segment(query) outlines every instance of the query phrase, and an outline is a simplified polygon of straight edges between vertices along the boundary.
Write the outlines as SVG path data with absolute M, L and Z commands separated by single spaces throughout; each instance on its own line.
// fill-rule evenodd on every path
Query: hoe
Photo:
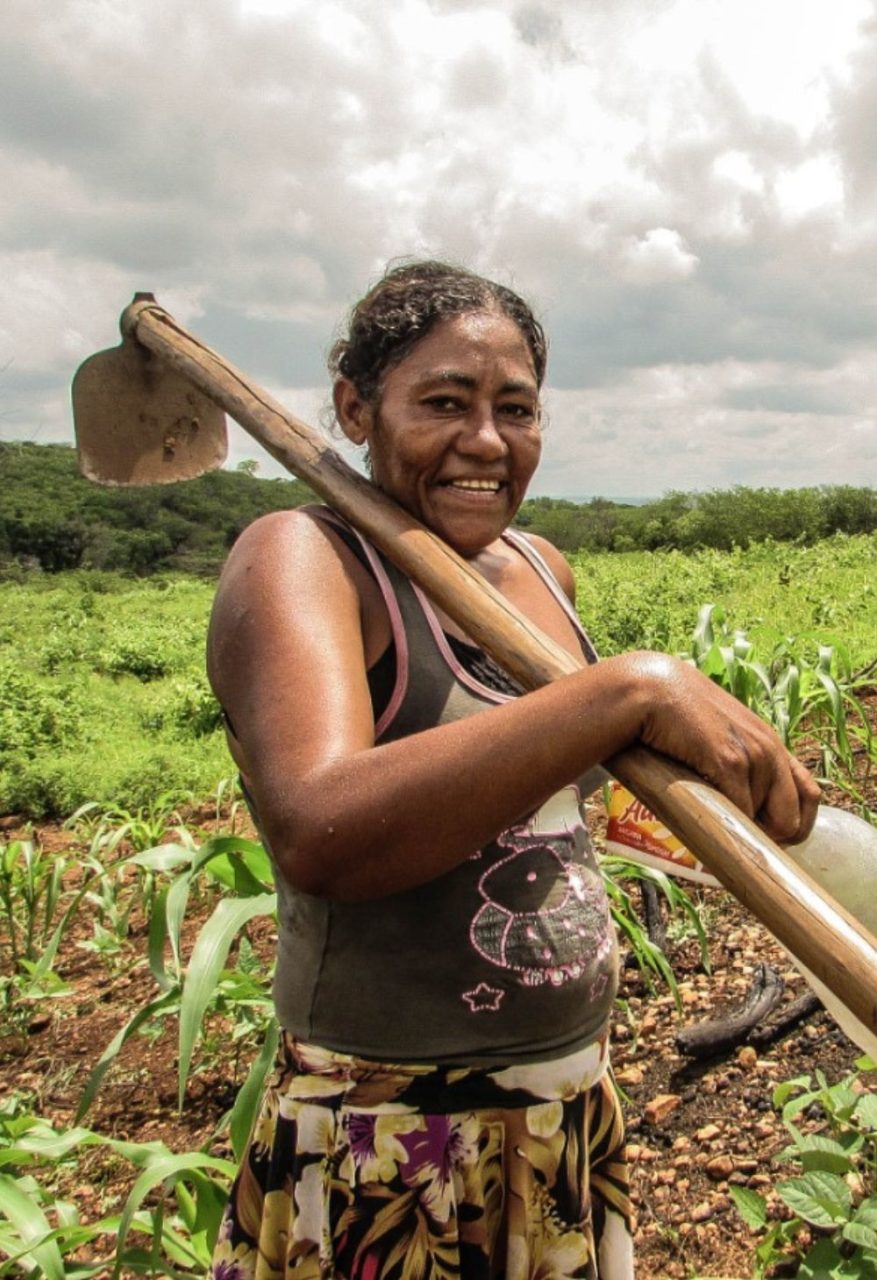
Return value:
M 88 478 L 107 485 L 149 485 L 190 479 L 221 465 L 226 455 L 226 412 L 284 466 L 373 541 L 490 655 L 529 689 L 571 673 L 581 664 L 540 632 L 452 550 L 352 468 L 323 439 L 212 350 L 181 328 L 150 294 L 137 294 L 121 318 L 122 344 L 85 360 L 73 382 L 74 419 L 81 468 Z M 706 782 L 653 751 L 636 746 L 609 761 L 610 772 L 695 853 L 707 869 L 783 943 L 822 991 L 827 988 L 847 1015 L 845 1029 L 877 1059 L 877 941 L 857 920 L 864 896 L 874 896 L 860 862 L 847 879 L 854 891 L 836 890 L 844 906 L 818 881 L 820 857 L 806 869 Z

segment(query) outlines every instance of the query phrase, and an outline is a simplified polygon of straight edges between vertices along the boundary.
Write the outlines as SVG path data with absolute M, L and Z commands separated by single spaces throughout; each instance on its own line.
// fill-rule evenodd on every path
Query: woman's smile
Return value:
M 503 483 L 497 480 L 479 479 L 460 479 L 444 481 L 444 484 L 456 490 L 462 490 L 468 492 L 493 494 L 498 493 Z

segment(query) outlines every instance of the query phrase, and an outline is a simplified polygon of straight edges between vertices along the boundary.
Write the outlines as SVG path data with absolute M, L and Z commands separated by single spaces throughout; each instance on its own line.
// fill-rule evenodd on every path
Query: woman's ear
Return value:
M 337 422 L 348 439 L 356 445 L 363 445 L 368 441 L 371 425 L 371 409 L 367 402 L 363 400 L 353 383 L 349 379 L 341 377 L 336 380 L 333 390 L 333 400 Z

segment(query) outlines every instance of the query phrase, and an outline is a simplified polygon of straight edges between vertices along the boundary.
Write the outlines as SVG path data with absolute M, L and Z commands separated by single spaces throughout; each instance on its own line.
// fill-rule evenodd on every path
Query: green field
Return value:
M 130 808 L 153 805 L 161 795 L 208 797 L 232 770 L 204 674 L 204 638 L 214 584 L 181 576 L 132 579 L 109 573 L 77 571 L 57 574 L 30 573 L 21 581 L 0 583 L 0 813 L 65 816 L 87 801 Z M 815 653 L 819 644 L 834 644 L 853 672 L 866 668 L 877 656 L 877 535 L 837 536 L 809 546 L 767 543 L 736 551 L 580 553 L 573 556 L 581 615 L 603 655 L 641 646 L 688 655 L 701 606 L 714 603 L 725 611 L 728 627 L 746 630 L 762 659 L 786 638 Z
M 679 653 L 687 652 L 700 605 L 711 603 L 723 607 L 729 628 L 744 630 L 763 652 L 785 636 L 845 646 L 854 671 L 865 667 L 877 657 L 877 535 L 835 536 L 808 546 L 770 541 L 727 552 L 713 550 L 618 553 L 601 555 L 579 553 L 570 557 L 576 574 L 579 611 L 600 651 L 606 655 L 641 646 Z

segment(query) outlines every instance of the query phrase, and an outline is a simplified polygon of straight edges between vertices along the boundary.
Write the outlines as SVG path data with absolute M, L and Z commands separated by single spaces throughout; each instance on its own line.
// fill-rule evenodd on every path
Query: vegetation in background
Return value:
M 0 573 L 14 576 L 33 568 L 52 573 L 78 568 L 119 571 L 139 576 L 171 570 L 215 576 L 238 533 L 260 514 L 300 505 L 314 498 L 305 485 L 291 479 L 258 479 L 253 463 L 242 463 L 235 472 L 219 471 L 185 483 L 142 489 L 104 488 L 79 476 L 74 449 L 67 446 L 0 442 Z M 709 493 L 674 493 L 637 507 L 598 498 L 586 503 L 543 497 L 526 500 L 518 516 L 518 526 L 549 538 L 564 551 L 690 550 L 704 548 L 728 550 L 766 541 L 809 545 L 836 533 L 869 534 L 877 530 L 877 489 L 831 486 L 793 490 L 739 488 Z
M 580 552 L 570 557 L 576 580 L 578 610 L 598 649 L 604 656 L 636 648 L 648 648 L 687 654 L 701 605 L 721 604 L 728 629 L 744 631 L 759 648 L 770 648 L 790 637 L 815 649 L 818 642 L 845 648 L 856 672 L 877 659 L 877 535 L 837 535 L 810 546 L 767 542 L 726 552 L 704 549 L 685 554 L 679 551 L 603 555 Z
M 634 506 L 599 498 L 580 504 L 565 500 L 542 497 L 526 500 L 515 523 L 548 538 L 564 551 L 609 551 L 613 552 L 744 548 L 766 541 L 812 544 L 835 533 L 866 534 L 877 531 L 877 489 L 846 486 L 828 486 L 790 490 L 739 487 L 702 493 L 671 492 L 658 500 Z
M 141 582 L 116 575 L 83 572 L 29 576 L 25 583 L 0 582 L 0 813 L 66 817 L 88 800 L 132 809 L 151 805 L 156 797 L 174 788 L 177 801 L 190 794 L 210 795 L 231 769 L 216 705 L 204 675 L 204 640 L 213 586 L 193 578 L 152 577 Z
M 180 800 L 188 794 L 208 795 L 231 770 L 217 707 L 204 675 L 204 638 L 214 585 L 192 577 L 155 575 L 142 581 L 102 571 L 79 571 L 55 574 L 27 574 L 23 581 L 0 581 L 0 811 L 65 817 L 88 800 L 129 809 L 147 806 L 172 787 Z M 592 554 L 582 552 L 572 558 L 582 619 L 604 656 L 630 648 L 652 648 L 689 655 L 701 604 L 722 601 L 726 640 L 742 631 L 768 667 L 791 653 L 799 670 L 818 666 L 820 646 L 832 646 L 835 671 L 855 695 L 855 675 L 874 663 L 877 647 L 877 536 L 837 536 L 812 547 L 768 544 L 731 552 Z
M 0 442 L 0 570 L 9 575 L 36 568 L 50 574 L 75 569 L 117 571 L 140 576 L 170 569 L 207 576 L 216 575 L 238 533 L 260 515 L 292 507 L 314 500 L 309 488 L 295 479 L 259 480 L 247 465 L 236 471 L 218 471 L 183 483 L 145 488 L 115 488 L 96 485 L 80 475 L 73 447 Z

